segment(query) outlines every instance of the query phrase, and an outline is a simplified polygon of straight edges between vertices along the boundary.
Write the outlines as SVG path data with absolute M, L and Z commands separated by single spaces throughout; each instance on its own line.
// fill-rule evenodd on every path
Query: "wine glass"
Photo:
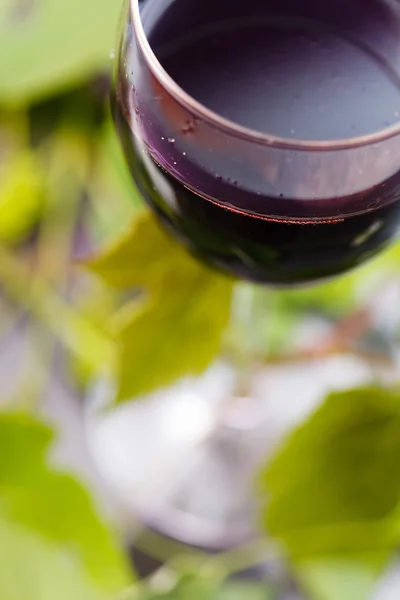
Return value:
M 113 103 L 114 118 L 132 174 L 145 200 L 163 226 L 198 259 L 216 269 L 253 283 L 279 287 L 313 284 L 344 272 L 375 256 L 395 238 L 400 220 L 400 3 L 392 0 L 303 0 L 143 0 L 130 0 L 121 42 Z M 252 481 L 258 464 L 293 423 L 292 417 L 273 422 L 271 405 L 267 413 L 252 399 L 235 395 L 235 368 L 217 362 L 200 380 L 187 380 L 154 395 L 145 403 L 125 405 L 90 427 L 89 440 L 99 467 L 121 495 L 146 522 L 169 535 L 195 545 L 216 549 L 229 547 L 256 533 Z M 293 393 L 293 385 L 304 385 L 304 371 L 309 389 L 317 379 L 324 390 L 368 381 L 368 369 L 359 362 L 338 359 L 334 376 L 328 365 L 317 377 L 311 364 L 304 363 L 286 392 Z M 312 409 L 320 392 L 312 392 L 292 407 L 299 421 Z M 114 392 L 102 387 L 94 392 L 91 405 L 94 415 Z M 234 400 L 215 423 L 214 417 L 227 394 Z M 245 285 L 236 302 L 242 307 L 250 291 Z M 159 444 L 155 450 L 145 444 L 149 436 Z M 270 385 L 277 373 L 255 386 Z M 141 469 L 136 465 L 138 453 L 144 461 Z M 250 308 L 250 318 L 259 318 L 258 314 Z M 284 404 L 284 391 L 277 404 Z

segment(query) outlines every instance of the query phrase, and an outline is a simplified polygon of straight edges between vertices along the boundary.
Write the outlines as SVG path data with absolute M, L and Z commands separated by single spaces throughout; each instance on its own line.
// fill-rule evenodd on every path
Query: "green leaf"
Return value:
M 296 571 L 297 577 L 307 594 L 314 600 L 365 600 L 370 597 L 371 591 L 374 587 L 379 576 L 386 556 L 381 557 L 374 556 L 362 556 L 358 558 L 334 557 L 323 558 L 306 561 L 296 565 Z
M 234 580 L 226 583 L 215 596 L 212 597 L 212 600 L 273 600 L 274 595 L 265 582 L 244 581 L 238 580 Z
M 365 600 L 385 563 L 397 546 L 400 533 L 397 513 L 400 499 L 400 479 L 397 472 L 400 459 L 400 393 L 376 387 L 358 389 L 330 395 L 318 410 L 286 440 L 261 477 L 261 492 L 270 499 L 264 514 L 264 524 L 270 534 L 282 541 L 290 556 L 299 579 L 315 600 Z
M 118 18 L 122 4 L 121 0 L 71 0 L 67 2 L 51 0 L 34 0 L 25 2 L 17 0 L 0 0 L 0 103 L 27 103 L 84 81 L 93 74 L 110 68 L 109 55 L 116 39 Z
M 8 567 L 15 570 L 19 547 L 23 556 L 29 552 L 23 549 L 37 547 L 38 557 L 54 555 L 54 574 L 74 569 L 77 582 L 81 578 L 80 571 L 85 569 L 94 589 L 98 587 L 110 592 L 119 590 L 127 584 L 128 578 L 125 560 L 111 533 L 96 515 L 93 505 L 87 493 L 72 477 L 55 471 L 48 466 L 46 457 L 52 436 L 50 430 L 26 415 L 14 414 L 1 414 L 0 419 L 0 532 L 3 547 L 3 528 L 14 552 L 9 554 L 4 549 L 1 555 L 0 576 L 5 578 Z M 24 576 L 24 560 L 19 563 L 21 580 Z M 27 564 L 27 576 L 32 576 L 32 564 Z M 11 595 L 12 579 L 9 584 L 11 598 L 21 598 Z M 37 589 L 46 584 L 38 581 Z M 37 595 L 38 600 L 43 600 L 42 596 Z M 53 568 L 50 560 L 48 569 Z M 10 565 L 6 562 L 10 557 Z
M 29 151 L 21 151 L 2 163 L 0 171 L 0 211 L 1 215 L 0 224 L 0 241 L 4 243 L 15 243 L 21 241 L 40 217 L 43 208 L 44 190 L 44 178 L 40 166 Z
M 272 600 L 275 596 L 265 582 L 260 582 L 240 580 L 228 580 L 222 584 L 214 578 L 211 574 L 201 573 L 202 572 L 193 574 L 189 572 L 183 575 L 171 588 L 164 592 L 150 592 L 144 595 L 144 600 Z
M 397 534 L 390 519 L 400 501 L 400 479 L 397 474 L 400 461 L 400 394 L 381 388 L 363 388 L 330 395 L 319 409 L 287 439 L 262 476 L 261 489 L 270 499 L 265 511 L 264 522 L 269 532 L 283 541 L 293 555 L 303 557 L 316 555 L 320 553 L 380 551 L 392 548 L 396 543 Z
M 112 317 L 120 305 L 120 299 L 115 289 L 106 286 L 100 281 L 90 281 L 89 286 L 84 286 L 76 292 L 74 299 L 74 307 L 80 318 L 80 323 L 76 323 L 74 339 L 78 340 L 82 351 L 79 355 L 74 352 L 70 353 L 70 365 L 75 384 L 79 386 L 82 391 L 87 387 L 104 367 L 104 363 L 108 362 L 112 371 L 112 363 L 114 354 L 111 327 Z M 105 343 L 104 348 L 105 352 L 93 355 L 93 347 L 99 349 L 99 340 L 102 335 Z M 98 338 L 97 342 L 88 334 L 88 326 L 93 332 L 98 332 Z M 81 325 L 83 321 L 87 325 L 86 335 Z M 87 360 L 92 354 L 94 362 Z
M 122 311 L 124 318 L 119 320 L 116 330 L 116 336 L 119 349 L 118 372 L 118 401 L 125 401 L 170 384 L 186 375 L 198 375 L 207 368 L 220 349 L 222 336 L 229 320 L 233 285 L 231 280 L 204 267 L 191 257 L 160 228 L 156 221 L 148 212 L 136 219 L 130 233 L 102 254 L 87 263 L 88 267 L 109 284 L 118 288 L 142 288 L 148 292 L 148 301 L 144 304 L 129 305 Z
M 206 580 L 204 577 L 189 573 L 183 575 L 171 588 L 166 591 L 155 592 L 146 594 L 144 600 L 211 600 L 215 588 L 215 584 Z
M 231 282 L 205 269 L 200 265 L 192 264 L 189 270 L 185 269 L 186 262 L 182 261 L 182 267 L 177 273 L 177 281 L 171 272 L 170 288 L 158 294 L 142 308 L 136 311 L 133 317 L 120 328 L 118 335 L 119 349 L 119 369 L 118 378 L 119 384 L 118 401 L 130 399 L 167 385 L 186 375 L 196 375 L 203 372 L 220 350 L 222 335 L 229 319 L 232 290 Z
M 42 215 L 45 196 L 45 172 L 41 163 L 28 146 L 27 142 L 29 125 L 27 115 L 23 112 L 10 112 L 0 115 L 0 215 L 0 243 L 7 244 L 13 244 L 22 241 Z
M 109 285 L 118 288 L 144 288 L 156 292 L 162 289 L 172 289 L 172 284 L 179 285 L 182 281 L 183 285 L 188 277 L 196 277 L 199 272 L 206 272 L 204 268 L 198 266 L 197 262 L 177 243 L 167 234 L 163 231 L 154 217 L 147 211 L 134 219 L 129 231 L 122 238 L 95 257 L 85 263 L 86 267 L 99 276 Z
M 39 536 L 17 523 L 9 521 L 0 514 L 0 587 L 2 600 L 72 600 L 105 600 L 109 597 L 94 588 L 83 567 L 56 545 Z
M 96 235 L 101 238 L 115 236 L 116 231 L 119 236 L 121 231 L 125 228 L 126 223 L 131 221 L 143 207 L 143 201 L 132 179 L 111 119 L 109 119 L 101 134 L 96 150 L 96 155 L 91 177 L 88 183 L 88 189 L 94 212 L 93 224 L 91 223 Z

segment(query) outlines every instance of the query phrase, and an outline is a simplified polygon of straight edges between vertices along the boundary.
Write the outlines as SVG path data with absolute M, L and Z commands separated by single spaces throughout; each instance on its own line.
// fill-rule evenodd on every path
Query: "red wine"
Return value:
M 176 90 L 167 90 L 163 79 L 152 75 L 143 52 L 133 37 L 130 22 L 122 47 L 115 106 L 115 116 L 132 172 L 145 198 L 169 229 L 202 259 L 219 268 L 254 281 L 290 284 L 322 278 L 350 269 L 380 251 L 396 234 L 400 217 L 400 139 L 393 128 L 400 123 L 400 6 L 397 0 L 246 0 L 145 0 L 141 10 L 143 28 L 151 48 L 163 68 L 179 87 L 207 110 L 176 97 Z M 269 136 L 269 144 L 259 138 L 260 132 Z M 375 135 L 387 131 L 387 137 Z
M 148 37 L 155 53 L 165 69 L 184 90 L 213 111 L 239 124 L 267 133 L 290 138 L 320 140 L 342 139 L 375 132 L 399 120 L 400 100 L 399 78 L 377 53 L 381 44 L 384 49 L 391 27 L 394 35 L 400 35 L 400 21 L 393 23 L 390 11 L 390 2 L 363 0 L 342 2 L 307 0 L 239 0 L 228 2 L 221 0 L 176 0 L 172 2 L 147 1 L 144 10 L 144 24 L 149 12 L 159 11 L 159 17 L 151 15 L 154 25 L 149 25 Z M 399 45 L 396 40 L 392 52 L 398 51 Z

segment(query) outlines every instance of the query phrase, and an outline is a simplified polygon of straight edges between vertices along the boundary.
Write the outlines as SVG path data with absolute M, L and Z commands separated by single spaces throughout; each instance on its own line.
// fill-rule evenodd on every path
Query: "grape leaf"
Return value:
M 380 574 L 387 555 L 378 556 L 364 556 L 348 558 L 344 557 L 327 557 L 305 561 L 296 565 L 296 574 L 304 589 L 313 600 L 366 600 L 374 587 Z
M 40 166 L 33 155 L 27 150 L 23 150 L 11 155 L 2 163 L 0 171 L 0 210 L 1 214 L 0 225 L 0 241 L 6 243 L 15 243 L 21 241 L 41 215 L 44 197 L 44 177 Z
M 25 113 L 10 112 L 0 115 L 0 220 L 0 242 L 6 244 L 20 243 L 40 218 L 42 214 L 46 192 L 45 187 L 45 172 L 40 161 L 30 149 L 27 144 L 28 130 L 28 119 Z
M 81 565 L 78 564 L 55 544 L 51 543 L 15 522 L 11 522 L 0 515 L 0 587 L 2 600 L 67 600 L 106 600 L 110 597 L 95 589 Z
M 271 535 L 282 541 L 306 586 L 313 590 L 316 600 L 365 598 L 365 590 L 371 587 L 384 563 L 395 549 L 399 540 L 398 524 L 395 517 L 400 498 L 400 479 L 397 474 L 400 457 L 400 395 L 396 392 L 376 387 L 372 387 L 331 394 L 317 411 L 287 439 L 261 477 L 260 485 L 263 495 L 270 497 L 264 513 L 264 525 Z M 335 582 L 337 595 L 330 588 Z
M 400 396 L 396 393 L 379 387 L 357 389 L 341 393 L 331 394 L 317 411 L 289 437 L 263 474 L 261 480 L 261 489 L 270 499 L 264 515 L 264 523 L 270 533 L 284 541 L 292 553 L 304 556 L 317 554 L 321 552 L 352 552 L 384 549 L 396 543 L 389 532 L 390 518 L 400 501 L 400 479 L 397 474 L 400 460 Z
M 149 592 L 148 594 L 144 594 L 143 600 L 211 600 L 213 597 L 213 593 L 215 590 L 215 583 L 208 581 L 203 577 L 189 573 L 182 576 L 171 588 L 164 592 Z
M 185 270 L 185 260 L 177 274 L 177 281 L 170 275 L 170 288 L 158 294 L 143 307 L 136 311 L 130 319 L 120 327 L 117 338 L 119 348 L 118 375 L 119 387 L 118 400 L 123 401 L 149 392 L 157 388 L 171 384 L 180 377 L 199 374 L 205 370 L 220 349 L 222 334 L 229 320 L 232 289 L 231 282 L 198 265 L 192 264 L 190 270 Z
M 122 2 L 118 0 L 72 0 L 66 1 L 42 0 L 0 0 L 0 102 L 25 104 L 84 81 L 93 74 L 109 68 L 109 55 L 116 39 L 117 25 Z
M 111 286 L 124 289 L 129 288 L 142 287 L 155 292 L 166 289 L 171 289 L 172 283 L 178 285 L 186 280 L 187 276 L 193 271 L 194 278 L 199 271 L 198 263 L 177 243 L 167 234 L 163 231 L 154 217 L 147 211 L 134 219 L 129 231 L 119 240 L 98 255 L 85 262 L 85 266 L 100 277 Z
M 271 600 L 275 597 L 265 582 L 261 582 L 240 580 L 229 580 L 223 583 L 213 580 L 213 576 L 199 573 L 193 574 L 189 573 L 184 574 L 171 589 L 165 592 L 153 593 L 144 594 L 143 600 Z
M 98 588 L 108 592 L 118 591 L 128 583 L 128 572 L 124 557 L 106 526 L 97 518 L 88 494 L 72 477 L 52 470 L 47 466 L 46 456 L 52 435 L 49 429 L 26 415 L 18 414 L 1 414 L 0 422 L 0 532 L 3 548 L 0 552 L 0 578 L 6 579 L 8 568 L 12 574 L 19 567 L 21 580 L 24 576 L 24 560 L 18 561 L 18 551 L 27 558 L 26 577 L 33 577 L 35 563 L 30 562 L 28 555 L 31 549 L 37 548 L 37 573 L 44 573 L 46 569 L 39 565 L 39 558 L 54 555 L 47 568 L 54 566 L 54 574 L 68 573 L 79 582 L 84 568 L 87 575 L 87 589 L 91 579 L 93 590 Z M 8 584 L 10 599 L 23 597 L 12 593 L 12 578 Z M 35 589 L 39 593 L 41 585 L 45 590 L 47 583 L 38 581 Z M 10 554 L 4 545 L 4 539 L 9 540 Z M 4 588 L 1 580 L 2 598 Z M 43 600 L 42 596 L 37 595 L 38 600 Z M 57 585 L 64 585 L 61 580 Z
M 236 580 L 234 581 L 229 581 L 225 583 L 216 595 L 212 597 L 212 600 L 271 600 L 274 598 L 275 594 L 270 590 L 265 582 L 247 581 Z
M 120 233 L 127 223 L 142 209 L 143 203 L 140 194 L 134 185 L 113 125 L 110 118 L 106 123 L 96 147 L 96 158 L 88 185 L 95 217 L 93 224 L 97 237 L 113 236 L 116 232 Z
M 220 349 L 222 336 L 229 320 L 233 285 L 231 280 L 211 271 L 193 259 L 159 227 L 156 221 L 148 212 L 136 219 L 128 235 L 100 255 L 88 262 L 87 266 L 109 284 L 118 288 L 142 288 L 148 291 L 147 303 L 127 307 L 123 312 L 125 318 L 119 320 L 116 330 L 116 337 L 119 350 L 118 369 L 118 401 L 128 400 L 174 382 L 180 377 L 199 374 L 205 370 Z

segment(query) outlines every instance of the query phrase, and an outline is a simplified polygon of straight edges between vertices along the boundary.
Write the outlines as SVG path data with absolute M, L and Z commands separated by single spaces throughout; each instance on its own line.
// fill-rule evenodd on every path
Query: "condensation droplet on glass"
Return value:
M 169 136 L 168 141 L 170 144 L 175 144 L 175 139 L 170 137 Z
M 175 165 L 177 165 L 177 162 L 175 161 L 172 163 Z
M 135 112 L 137 115 L 141 112 L 140 111 L 139 107 L 135 107 Z
M 181 153 L 184 155 L 182 156 L 186 156 L 186 152 Z
M 185 124 L 183 125 L 181 131 L 183 132 L 181 133 L 187 134 L 195 132 L 196 128 L 195 121 L 193 120 L 187 120 Z
M 222 180 L 222 176 L 218 174 L 216 176 L 217 181 L 218 180 Z
M 161 140 L 164 141 L 165 139 L 165 137 L 161 137 Z
M 115 59 L 116 55 L 116 51 L 114 50 L 112 50 L 109 55 L 109 57 L 111 60 Z

